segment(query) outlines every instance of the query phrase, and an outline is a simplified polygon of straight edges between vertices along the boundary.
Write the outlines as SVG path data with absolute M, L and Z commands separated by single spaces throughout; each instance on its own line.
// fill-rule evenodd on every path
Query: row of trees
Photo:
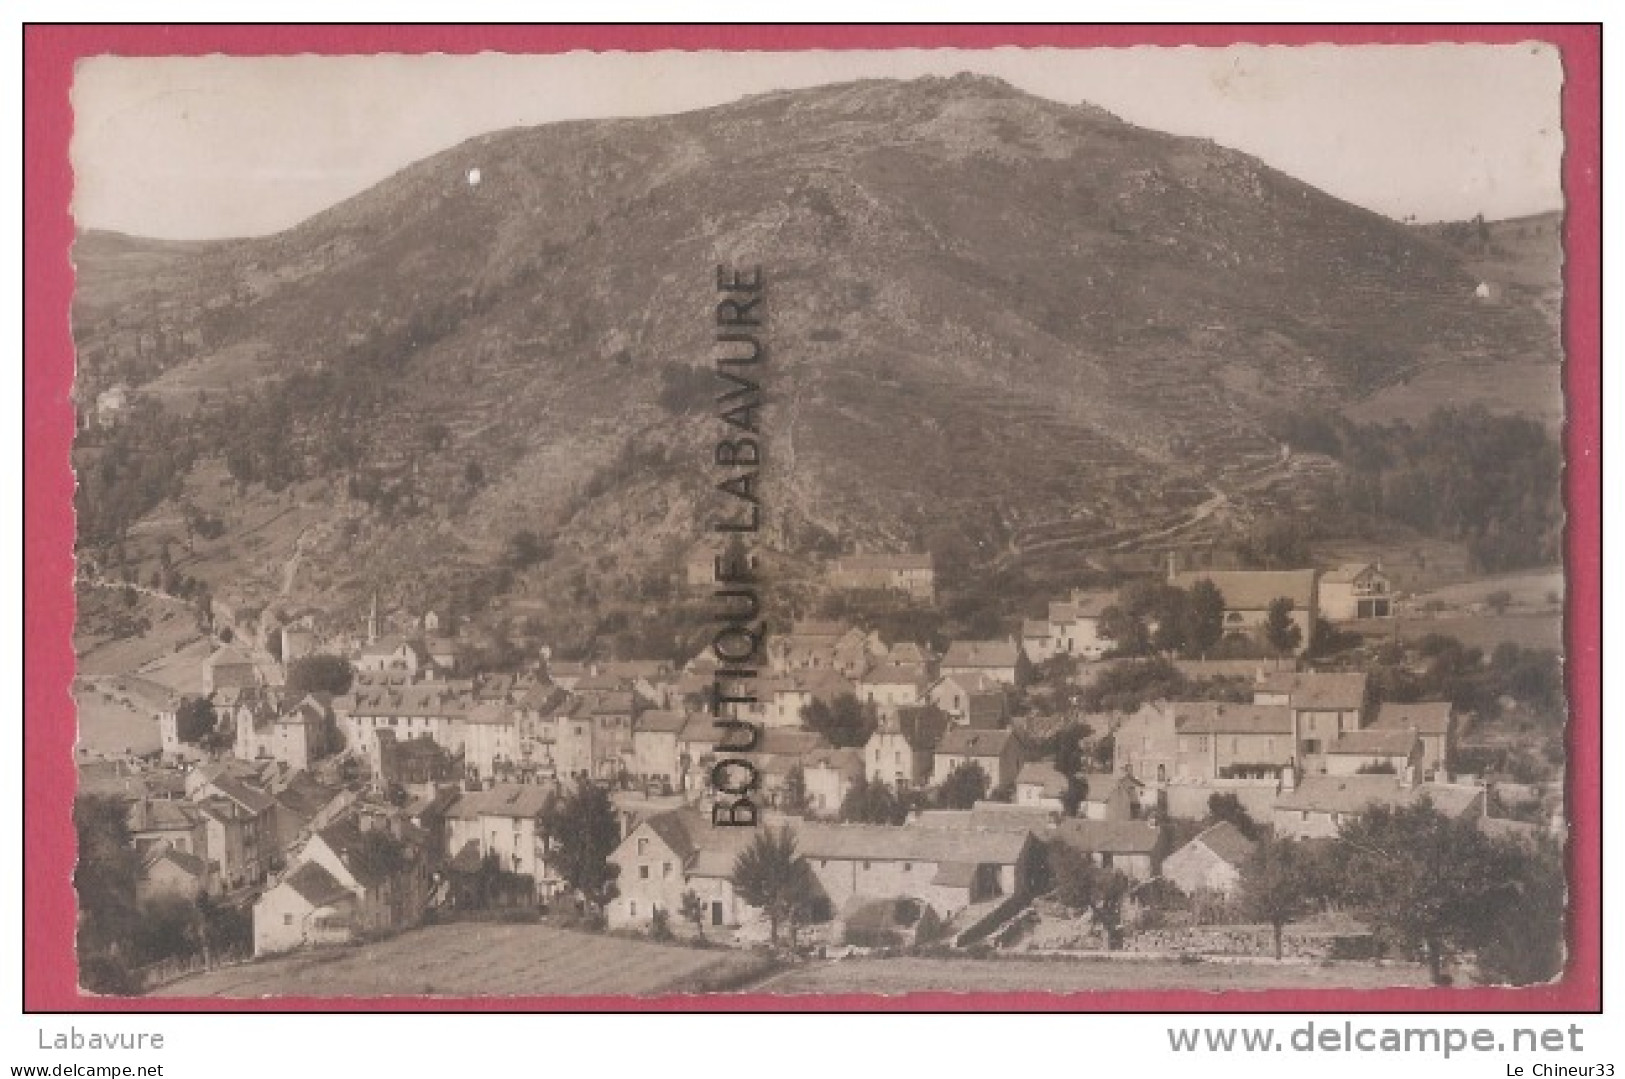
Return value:
M 1224 595 L 1211 580 L 1199 579 L 1188 589 L 1157 581 L 1134 581 L 1120 591 L 1117 602 L 1101 613 L 1099 633 L 1113 642 L 1114 657 L 1141 657 L 1153 654 L 1178 654 L 1191 658 L 1215 656 L 1227 642 Z M 1270 603 L 1262 629 L 1265 642 L 1276 655 L 1290 654 L 1302 644 L 1302 630 L 1291 617 L 1295 606 L 1290 598 L 1280 597 Z M 1244 641 L 1241 650 L 1245 651 L 1252 642 Z
M 1258 844 L 1241 877 L 1240 914 L 1272 927 L 1274 956 L 1282 958 L 1285 926 L 1323 909 L 1345 909 L 1362 916 L 1394 951 L 1422 959 L 1436 985 L 1448 982 L 1451 963 L 1470 954 L 1480 977 L 1499 983 L 1526 984 L 1548 981 L 1561 973 L 1564 957 L 1565 877 L 1561 847 L 1549 840 L 1529 844 L 1487 837 L 1472 819 L 1449 819 L 1425 802 L 1403 807 L 1376 807 L 1349 822 L 1335 841 L 1304 841 L 1268 838 L 1237 806 L 1214 806 L 1214 818 L 1233 820 L 1244 833 L 1256 833 Z M 1132 882 L 1119 871 L 1102 868 L 1063 843 L 1055 841 L 1046 847 L 1053 898 L 1074 910 L 1089 914 L 1112 948 L 1120 945 Z
M 1421 956 L 1435 984 L 1445 983 L 1449 962 L 1464 954 L 1474 954 L 1481 975 L 1493 981 L 1525 984 L 1550 980 L 1561 972 L 1564 956 L 1566 881 L 1561 847 L 1548 839 L 1529 844 L 1487 837 L 1471 818 L 1446 818 L 1425 801 L 1405 807 L 1375 807 L 1346 824 L 1335 842 L 1317 845 L 1291 840 L 1266 840 L 1242 874 L 1243 907 L 1274 929 L 1276 956 L 1281 954 L 1284 925 L 1328 904 L 1353 909 L 1369 920 L 1380 935 L 1404 951 Z
M 1449 699 L 1460 709 L 1486 717 L 1498 713 L 1502 697 L 1520 702 L 1537 714 L 1560 722 L 1565 714 L 1566 699 L 1562 658 L 1554 649 L 1529 648 L 1505 641 L 1488 653 L 1445 634 L 1429 634 L 1418 640 L 1410 651 L 1395 643 L 1379 649 L 1371 673 L 1381 699 L 1401 701 Z

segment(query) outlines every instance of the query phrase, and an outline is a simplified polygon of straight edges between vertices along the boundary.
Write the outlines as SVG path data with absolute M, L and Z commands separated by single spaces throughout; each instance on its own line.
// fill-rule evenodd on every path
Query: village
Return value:
M 684 663 L 636 659 L 562 660 L 545 649 L 515 672 L 477 670 L 466 642 L 436 612 L 370 611 L 365 627 L 330 635 L 309 618 L 220 641 L 203 662 L 201 696 L 172 695 L 151 709 L 162 743 L 158 754 L 80 756 L 81 795 L 118 808 L 116 830 L 137 860 L 137 902 L 208 909 L 227 932 L 190 932 L 174 954 L 117 984 L 139 992 L 189 970 L 380 939 L 425 925 L 480 918 L 543 918 L 573 929 L 827 956 L 932 949 L 943 954 L 1197 956 L 1263 962 L 1414 960 L 1351 905 L 1327 901 L 1300 882 L 1269 887 L 1284 857 L 1324 857 L 1350 828 L 1424 812 L 1502 847 L 1531 850 L 1565 835 L 1561 778 L 1494 772 L 1461 748 L 1477 717 L 1448 699 L 1384 690 L 1354 647 L 1330 656 L 1318 637 L 1396 617 L 1402 602 L 1378 562 L 1299 570 L 1181 570 L 1171 558 L 1163 575 L 1117 592 L 1071 590 L 1002 640 L 888 641 L 859 621 L 799 621 L 768 637 L 754 701 L 728 707 L 761 732 L 749 751 L 722 750 L 709 698 L 719 661 L 709 648 Z M 929 554 L 861 554 L 831 561 L 829 592 L 931 605 L 938 587 Z M 743 757 L 757 780 L 755 827 L 716 827 L 717 762 Z M 763 883 L 760 864 L 775 857 L 795 869 Z M 685 569 L 690 591 L 712 587 L 700 562 Z M 1420 933 L 1439 976 L 1445 939 Z

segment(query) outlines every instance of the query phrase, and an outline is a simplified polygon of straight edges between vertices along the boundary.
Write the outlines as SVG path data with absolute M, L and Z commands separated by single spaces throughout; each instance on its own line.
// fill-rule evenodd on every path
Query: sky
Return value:
M 79 226 L 178 240 L 260 235 L 278 232 L 432 154 L 485 131 L 563 120 L 672 113 L 723 103 L 752 93 L 865 78 L 977 72 L 999 76 L 1023 90 L 1066 103 L 1092 102 L 1141 127 L 1205 137 L 1246 152 L 1325 191 L 1397 219 L 1503 218 L 1561 208 L 1560 58 L 1554 47 L 1476 45 L 832 51 L 777 53 L 686 52 L 452 56 L 96 58 L 80 61 L 73 90 L 74 211 Z

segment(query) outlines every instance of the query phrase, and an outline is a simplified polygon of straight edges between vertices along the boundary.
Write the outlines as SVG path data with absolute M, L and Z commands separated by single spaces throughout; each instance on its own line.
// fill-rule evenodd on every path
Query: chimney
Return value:
M 1167 575 L 1169 583 L 1173 583 L 1177 577 L 1178 571 L 1178 552 L 1171 549 L 1168 553 L 1167 566 Z

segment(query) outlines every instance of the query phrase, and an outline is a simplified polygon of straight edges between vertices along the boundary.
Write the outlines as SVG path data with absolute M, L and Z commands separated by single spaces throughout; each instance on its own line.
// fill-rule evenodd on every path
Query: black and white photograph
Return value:
M 1455 990 L 1554 984 L 1570 965 L 1571 753 L 1568 642 L 1562 51 L 1534 40 L 1499 44 L 86 57 L 73 73 L 74 745 L 78 985 L 86 996 L 185 1000 L 801 996 L 1371 989 Z

